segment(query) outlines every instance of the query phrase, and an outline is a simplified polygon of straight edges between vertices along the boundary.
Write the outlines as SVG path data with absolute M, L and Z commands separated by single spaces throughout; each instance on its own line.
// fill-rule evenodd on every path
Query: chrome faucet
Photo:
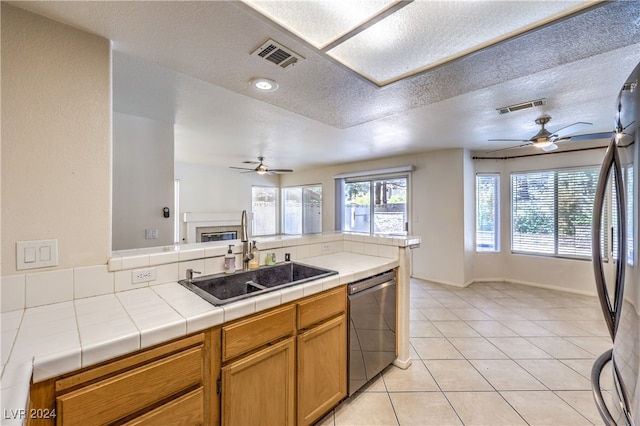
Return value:
M 243 270 L 249 270 L 249 261 L 253 259 L 253 255 L 251 252 L 251 248 L 249 243 L 249 239 L 247 229 L 247 211 L 243 209 L 241 219 L 241 241 L 243 244 L 243 253 L 242 257 L 243 261 Z
M 201 274 L 201 272 L 193 270 L 193 269 L 190 268 L 186 270 L 186 279 L 188 283 L 191 283 L 193 279 L 193 274 Z

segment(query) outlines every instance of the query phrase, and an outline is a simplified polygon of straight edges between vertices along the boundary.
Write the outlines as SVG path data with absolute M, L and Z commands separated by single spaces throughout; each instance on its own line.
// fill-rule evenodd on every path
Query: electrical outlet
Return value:
M 321 245 L 321 251 L 330 251 L 330 245 L 327 243 L 325 243 Z
M 139 283 L 152 281 L 156 280 L 157 273 L 156 268 L 148 268 L 144 269 L 136 270 L 132 272 L 132 284 L 136 284 Z

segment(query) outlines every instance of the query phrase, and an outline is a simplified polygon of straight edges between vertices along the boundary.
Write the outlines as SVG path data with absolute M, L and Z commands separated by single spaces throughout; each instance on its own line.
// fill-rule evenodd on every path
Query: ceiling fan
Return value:
M 489 152 L 494 152 L 526 146 L 534 146 L 539 148 L 546 152 L 549 152 L 558 149 L 557 142 L 567 141 L 573 139 L 569 135 L 592 125 L 592 123 L 582 122 L 577 122 L 565 127 L 559 129 L 554 132 L 549 131 L 544 127 L 551 120 L 551 116 L 543 116 L 536 119 L 534 122 L 542 127 L 534 136 L 527 140 L 521 139 L 489 139 L 489 141 L 502 141 L 525 142 L 516 146 L 501 149 Z M 586 139 L 586 136 L 594 136 L 588 139 L 593 139 L 597 135 L 581 135 L 578 139 Z
M 267 166 L 263 163 L 264 157 L 259 156 L 257 161 L 243 161 L 243 163 L 248 164 L 259 164 L 255 168 L 235 167 L 231 166 L 232 169 L 245 170 L 243 173 L 247 173 L 254 172 L 262 175 L 265 174 L 272 174 L 289 173 L 294 171 L 290 169 L 272 169 Z

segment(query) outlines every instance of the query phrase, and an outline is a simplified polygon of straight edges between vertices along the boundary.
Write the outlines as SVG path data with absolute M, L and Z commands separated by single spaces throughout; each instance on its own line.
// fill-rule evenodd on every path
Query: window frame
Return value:
M 345 198 L 344 193 L 345 185 L 351 183 L 369 183 L 369 190 L 370 198 L 375 192 L 374 182 L 383 180 L 406 179 L 406 203 L 405 213 L 406 217 L 403 234 L 410 235 L 411 223 L 410 219 L 411 217 L 411 172 L 413 168 L 408 168 L 402 167 L 402 172 L 376 174 L 375 171 L 371 174 L 363 173 L 354 173 L 352 177 L 347 175 L 335 177 L 336 185 L 336 200 L 335 207 L 336 211 L 335 222 L 335 227 L 337 231 L 350 232 L 371 235 L 375 235 L 375 202 L 370 201 L 369 206 L 370 223 L 368 232 L 354 231 L 344 230 L 345 207 Z

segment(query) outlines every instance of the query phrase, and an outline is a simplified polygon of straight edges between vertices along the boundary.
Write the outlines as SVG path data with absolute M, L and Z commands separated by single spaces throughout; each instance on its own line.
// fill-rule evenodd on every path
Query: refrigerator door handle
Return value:
M 591 379 L 592 393 L 598 410 L 602 418 L 607 426 L 616 426 L 616 423 L 605 403 L 600 385 L 600 378 L 602 370 L 607 363 L 611 361 L 612 357 L 612 349 L 609 349 L 598 357 L 592 366 L 591 375 Z
M 606 152 L 600 172 L 595 197 L 592 225 L 592 248 L 593 252 L 592 261 L 597 290 L 601 306 L 610 335 L 614 340 L 617 331 L 623 301 L 625 270 L 626 248 L 626 208 L 624 184 L 621 164 L 615 137 L 613 137 Z M 607 183 L 612 170 L 614 174 L 616 187 L 615 199 L 617 208 L 618 229 L 617 236 L 618 240 L 613 303 L 610 299 L 607 289 L 607 283 L 604 275 L 602 249 L 600 239 L 602 228 L 602 214 L 607 188 Z

